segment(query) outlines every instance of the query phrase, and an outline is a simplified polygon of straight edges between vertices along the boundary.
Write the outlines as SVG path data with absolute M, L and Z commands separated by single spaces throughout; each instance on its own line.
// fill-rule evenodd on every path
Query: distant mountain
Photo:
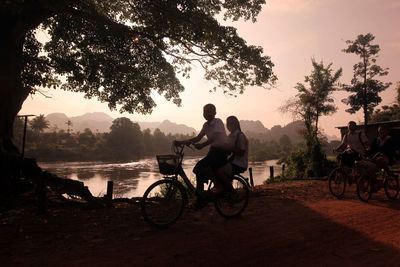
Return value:
M 64 129 L 62 130 L 66 130 L 67 128 L 66 122 L 70 119 L 63 113 L 52 113 L 50 114 L 49 114 L 45 117 L 47 121 L 48 121 L 50 125 L 49 130 L 52 131 L 56 129 L 59 130 Z
M 69 117 L 62 113 L 52 113 L 46 116 L 46 118 L 50 124 L 50 130 L 54 130 L 55 128 L 59 130 L 67 130 L 68 126 L 67 125 L 67 121 L 70 120 L 72 124 L 72 128 L 74 132 L 83 132 L 85 128 L 89 128 L 94 132 L 108 132 L 110 127 L 112 124 L 113 118 L 110 116 L 102 112 L 94 112 L 92 113 L 87 113 L 81 116 Z
M 278 141 L 283 135 L 287 135 L 291 139 L 292 143 L 297 143 L 302 141 L 302 137 L 299 133 L 302 128 L 304 127 L 302 122 L 297 121 L 290 123 L 285 126 L 276 125 L 269 129 L 265 128 L 263 124 L 259 121 L 246 121 L 242 120 L 244 121 L 240 121 L 242 131 L 250 138 L 258 139 L 264 141 L 271 141 L 273 140 Z
M 257 134 L 266 134 L 268 131 L 261 122 L 257 120 L 258 121 L 245 120 L 241 120 L 240 122 L 241 128 L 243 132 L 251 132 Z
M 194 128 L 186 126 L 187 125 L 182 124 L 178 124 L 168 121 L 170 120 L 165 120 L 162 122 L 138 122 L 139 125 L 142 130 L 146 129 L 150 129 L 153 132 L 156 128 L 160 129 L 160 131 L 166 134 L 188 134 L 197 133 L 197 132 Z
M 63 113 L 52 113 L 47 115 L 46 118 L 49 122 L 50 126 L 48 131 L 59 130 L 67 130 L 68 127 L 66 123 L 69 119 L 72 124 L 72 128 L 74 132 L 83 132 L 87 128 L 91 129 L 94 132 L 109 132 L 112 124 L 113 118 L 105 113 L 101 112 L 95 112 L 91 113 L 87 113 L 81 116 L 69 117 Z M 153 132 L 157 127 L 166 134 L 170 133 L 173 134 L 190 134 L 198 132 L 193 128 L 187 126 L 183 124 L 177 124 L 166 120 L 162 122 L 137 122 L 142 130 L 149 128 Z

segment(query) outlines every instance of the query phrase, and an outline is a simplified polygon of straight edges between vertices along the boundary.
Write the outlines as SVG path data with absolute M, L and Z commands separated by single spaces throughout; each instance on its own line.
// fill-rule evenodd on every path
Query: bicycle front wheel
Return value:
M 329 189 L 332 195 L 339 199 L 340 198 L 344 195 L 346 188 L 346 177 L 347 177 L 343 170 L 338 167 L 331 171 L 329 175 L 328 181 Z
M 249 194 L 249 190 L 247 184 L 244 180 L 236 176 L 232 178 L 232 185 L 237 194 L 234 196 L 229 195 L 231 194 L 225 193 L 219 196 L 215 201 L 215 207 L 218 213 L 222 216 L 226 218 L 236 217 L 240 215 L 246 208 L 248 204 Z
M 363 175 L 357 182 L 357 194 L 360 200 L 364 202 L 366 202 L 371 198 L 372 194 L 372 178 L 368 177 L 369 176 Z
M 395 176 L 391 176 L 387 175 L 384 185 L 385 189 L 385 193 L 389 200 L 395 200 L 397 197 L 399 193 L 399 180 L 397 175 Z
M 157 227 L 165 227 L 174 223 L 182 215 L 186 201 L 186 195 L 185 190 L 181 184 L 172 180 L 161 180 L 152 184 L 144 193 L 141 203 L 141 211 L 144 218 L 150 225 Z

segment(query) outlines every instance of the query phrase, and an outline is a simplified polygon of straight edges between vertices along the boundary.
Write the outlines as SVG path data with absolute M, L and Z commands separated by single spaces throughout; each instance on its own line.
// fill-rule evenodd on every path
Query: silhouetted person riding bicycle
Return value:
M 206 120 L 200 132 L 196 137 L 182 141 L 176 141 L 177 144 L 184 143 L 193 143 L 196 149 L 201 149 L 209 145 L 210 147 L 208 154 L 195 165 L 193 171 L 196 175 L 196 182 L 197 194 L 202 194 L 204 191 L 204 185 L 210 178 L 217 186 L 219 182 L 216 178 L 216 170 L 227 163 L 227 157 L 230 153 L 223 149 L 223 147 L 226 142 L 227 137 L 224 125 L 221 119 L 215 118 L 216 112 L 216 107 L 212 104 L 208 104 L 203 107 L 203 115 Z M 200 142 L 205 135 L 207 138 L 206 142 L 200 143 Z M 201 205 L 198 198 L 194 206 Z
M 337 156 L 338 161 L 345 166 L 353 169 L 353 178 L 355 174 L 354 172 L 355 162 L 360 160 L 366 156 L 366 151 L 369 150 L 368 138 L 366 136 L 364 132 L 360 131 L 356 131 L 356 124 L 354 121 L 350 121 L 347 126 L 348 132 L 343 136 L 342 143 L 338 147 L 333 150 L 338 151 L 344 151 Z M 349 185 L 353 182 L 349 180 Z

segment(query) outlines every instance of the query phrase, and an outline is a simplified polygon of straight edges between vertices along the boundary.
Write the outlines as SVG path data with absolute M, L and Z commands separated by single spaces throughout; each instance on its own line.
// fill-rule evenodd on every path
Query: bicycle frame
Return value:
M 174 152 L 179 160 L 174 162 L 171 169 L 161 169 L 163 165 L 159 165 L 160 169 L 160 173 L 164 174 L 163 179 L 155 182 L 147 188 L 140 203 L 143 217 L 150 225 L 158 227 L 165 227 L 172 224 L 182 215 L 190 193 L 196 194 L 196 189 L 190 181 L 182 167 L 183 155 L 183 150 L 186 145 L 190 147 L 190 143 L 173 143 Z M 213 196 L 199 194 L 198 197 L 203 198 L 204 203 L 213 202 L 217 212 L 222 216 L 226 218 L 231 218 L 239 216 L 247 207 L 249 196 L 249 191 L 247 181 L 239 175 L 232 178 L 235 183 L 235 194 L 231 195 L 226 192 Z M 168 157 L 157 157 L 158 162 L 165 163 L 163 160 L 168 160 Z M 209 183 L 207 190 L 210 190 L 212 183 Z M 182 178 L 183 182 L 178 180 L 178 176 Z M 160 194 L 163 190 L 167 190 L 165 192 Z

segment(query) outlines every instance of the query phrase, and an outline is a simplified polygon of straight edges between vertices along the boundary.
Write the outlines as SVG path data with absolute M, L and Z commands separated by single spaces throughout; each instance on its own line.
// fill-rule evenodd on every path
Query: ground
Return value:
M 218 215 L 212 205 L 199 211 L 187 210 L 176 224 L 166 229 L 153 229 L 142 219 L 138 204 L 114 203 L 114 208 L 85 208 L 79 205 L 49 203 L 48 213 L 41 215 L 37 215 L 35 206 L 27 205 L 17 209 L 0 212 L 0 265 L 5 266 L 194 266 L 362 266 L 400 266 L 400 200 L 392 201 L 387 200 L 383 191 L 373 195 L 369 203 L 363 203 L 358 200 L 354 185 L 350 187 L 342 200 L 338 200 L 329 194 L 326 181 L 299 181 L 295 182 L 259 186 L 252 190 L 249 206 L 240 218 L 227 220 Z

